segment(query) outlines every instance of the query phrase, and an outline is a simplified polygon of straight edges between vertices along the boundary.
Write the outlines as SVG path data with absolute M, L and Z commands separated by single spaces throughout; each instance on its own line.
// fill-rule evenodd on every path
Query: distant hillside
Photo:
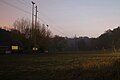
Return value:
M 112 30 L 110 30 L 110 29 L 106 31 L 97 38 L 81 37 L 70 38 L 60 37 L 61 36 L 54 37 L 54 42 L 53 40 L 54 45 L 52 46 L 55 48 L 59 51 L 80 51 L 95 50 L 111 50 L 118 51 L 120 48 L 120 27 L 118 27 Z
M 108 30 L 104 33 L 99 36 L 97 40 L 98 42 L 98 47 L 101 48 L 110 49 L 114 48 L 118 50 L 120 47 L 120 27 L 118 27 L 112 30 L 108 29 L 110 30 Z

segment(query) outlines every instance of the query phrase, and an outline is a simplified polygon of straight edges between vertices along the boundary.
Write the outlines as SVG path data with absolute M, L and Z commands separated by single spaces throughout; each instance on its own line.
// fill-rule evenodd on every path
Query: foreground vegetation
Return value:
M 54 53 L 48 54 L 22 54 L 16 55 L 18 54 L 10 55 L 0 55 L 0 80 L 119 80 L 120 78 L 120 54 L 118 53 L 108 53 L 110 54 L 103 52 L 80 52 L 76 53 L 64 53 L 52 54 Z M 90 54 L 91 53 L 93 54 Z

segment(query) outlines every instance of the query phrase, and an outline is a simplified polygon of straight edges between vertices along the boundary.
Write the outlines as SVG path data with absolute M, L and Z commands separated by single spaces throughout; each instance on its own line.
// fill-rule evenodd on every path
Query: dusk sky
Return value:
M 49 28 L 52 32 L 55 36 L 55 34 L 63 36 L 74 37 L 75 35 L 79 37 L 80 36 L 97 37 L 101 34 L 104 33 L 105 30 L 117 28 L 115 27 L 120 26 L 120 0 L 33 0 L 36 4 L 38 7 L 39 15 L 38 13 L 40 23 L 42 24 L 44 23 L 49 25 Z M 8 26 L 12 27 L 12 25 L 15 20 L 19 18 L 20 19 L 23 17 L 31 20 L 31 9 L 32 3 L 31 5 L 31 0 L 0 0 L 0 26 Z M 26 13 L 27 11 L 28 13 L 28 14 Z

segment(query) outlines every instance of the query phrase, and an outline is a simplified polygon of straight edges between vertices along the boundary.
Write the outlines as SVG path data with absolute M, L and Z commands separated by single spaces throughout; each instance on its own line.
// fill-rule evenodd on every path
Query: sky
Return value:
M 105 33 L 103 32 L 109 29 L 113 29 L 119 26 L 120 26 L 120 0 L 33 0 L 36 4 L 34 5 L 38 6 L 38 14 L 39 20 L 41 24 L 47 24 L 49 25 L 49 29 L 52 31 L 53 35 L 58 35 L 62 36 L 73 37 L 76 35 L 77 37 L 81 36 L 96 37 L 100 36 L 100 34 Z M 7 26 L 12 27 L 13 23 L 16 19 L 20 19 L 23 17 L 31 20 L 31 9 L 32 3 L 31 5 L 31 0 L 0 0 L 0 26 Z

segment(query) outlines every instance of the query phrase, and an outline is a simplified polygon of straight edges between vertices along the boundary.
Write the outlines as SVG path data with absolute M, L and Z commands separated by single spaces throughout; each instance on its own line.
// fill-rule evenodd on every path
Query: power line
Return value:
M 57 28 L 61 29 L 59 31 L 61 33 L 61 31 L 60 31 L 62 29 L 63 30 L 63 28 L 57 25 L 54 25 L 54 26 L 57 26 L 57 28 L 54 28 L 57 29 L 58 32 L 58 29 Z M 46 16 L 46 17 L 49 21 L 53 23 L 53 21 L 49 18 Z M 67 34 L 62 32 L 62 34 Z M 71 36 L 71 35 L 68 35 L 68 36 Z M 47 22 L 44 21 L 45 23 Z M 40 13 L 39 13 L 40 14 Z M 42 21 L 43 21 L 43 20 Z
M 14 5 L 7 2 L 3 0 L 2 1 L 3 3 L 9 6 L 21 11 L 25 13 L 30 15 L 31 13 L 28 12 Z M 64 35 L 67 35 L 54 27 L 50 27 L 53 29 Z M 47 25 L 47 23 L 42 19 L 38 17 L 38 19 L 39 19 Z M 22 2 L 21 1 L 21 3 L 22 3 Z M 24 3 L 24 5 L 25 5 L 25 4 Z
M 25 2 L 22 0 L 17 0 L 17 1 L 26 6 L 29 8 L 31 8 L 31 6 L 27 5 L 26 2 Z M 22 3 L 22 1 L 23 1 L 23 2 Z
M 28 3 L 28 6 L 32 4 L 27 2 L 26 0 L 22 0 L 23 2 Z M 32 2 L 30 1 L 30 2 Z M 30 7 L 31 7 L 31 6 Z
M 46 15 L 44 16 L 51 22 L 53 22 L 53 20 L 52 20 Z M 57 25 L 54 26 L 58 26 L 56 27 L 60 29 L 60 27 L 63 31 L 63 28 Z M 36 0 L 35 1 L 40 4 L 41 3 Z M 42 20 L 42 21 L 46 23 L 46 22 Z M 42 12 L 38 13 L 41 15 L 40 13 Z M 39 19 L 41 20 L 40 17 Z M 61 32 L 60 30 L 59 32 Z
M 67 35 L 56 28 L 51 25 L 51 28 L 55 30 L 64 35 Z M 47 22 L 42 19 L 38 17 L 39 21 L 40 20 L 47 25 Z
M 31 14 L 30 13 L 18 7 L 7 2 L 3 0 L 0 2 L 2 2 L 7 5 L 14 8 L 23 12 L 27 14 Z
M 52 26 L 49 28 L 51 28 L 55 30 L 64 35 L 67 36 L 67 35 L 56 28 Z M 47 23 L 42 19 L 38 17 L 38 19 L 39 19 L 47 25 Z
M 55 27 L 54 26 L 60 27 L 56 25 L 53 26 L 52 24 L 51 28 L 53 29 L 66 36 L 67 34 L 62 32 L 62 31 L 58 29 Z M 38 19 L 39 19 L 46 24 L 48 23 L 42 19 L 38 17 Z M 39 14 L 40 16 L 40 13 Z M 68 34 L 68 36 L 69 36 L 69 35 Z

